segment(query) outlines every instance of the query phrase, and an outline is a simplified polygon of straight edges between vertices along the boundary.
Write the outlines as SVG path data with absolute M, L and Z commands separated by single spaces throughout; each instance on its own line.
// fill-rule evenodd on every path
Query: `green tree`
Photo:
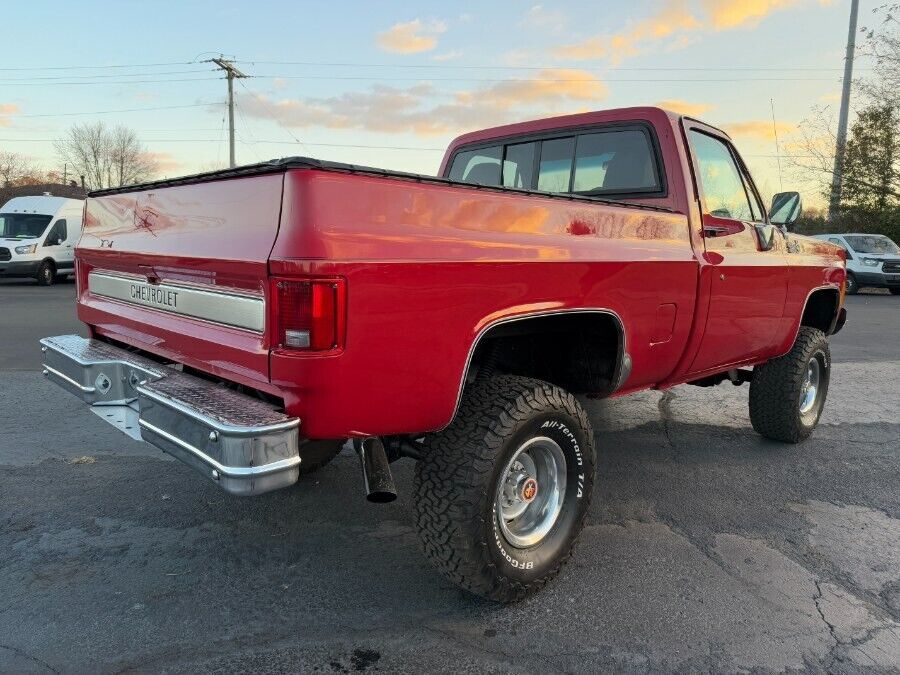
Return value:
M 900 203 L 900 124 L 900 116 L 896 107 L 890 104 L 874 104 L 860 111 L 852 126 L 846 148 L 843 182 L 843 206 L 883 214 Z

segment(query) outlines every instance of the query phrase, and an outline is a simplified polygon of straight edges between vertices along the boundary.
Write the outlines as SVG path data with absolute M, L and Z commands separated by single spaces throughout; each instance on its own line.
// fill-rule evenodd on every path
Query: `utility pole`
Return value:
M 849 101 L 852 81 L 853 63 L 855 51 L 855 40 L 859 0 L 851 0 L 851 6 L 842 89 L 832 182 L 828 216 L 828 223 L 833 224 L 838 214 L 840 207 L 842 188 L 842 175 L 845 151 L 849 108 Z
M 211 59 L 207 61 L 215 64 L 226 73 L 228 94 L 229 139 L 229 168 L 235 167 L 235 138 L 234 113 L 233 80 L 236 78 L 246 78 L 247 76 L 234 66 L 233 61 L 225 59 L 221 54 L 220 57 Z

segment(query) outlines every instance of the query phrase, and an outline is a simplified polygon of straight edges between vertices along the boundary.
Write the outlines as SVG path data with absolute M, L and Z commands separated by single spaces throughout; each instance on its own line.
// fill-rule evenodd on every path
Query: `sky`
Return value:
M 493 125 L 574 112 L 641 105 L 662 105 L 724 128 L 731 134 L 765 195 L 795 186 L 785 157 L 779 174 L 775 131 L 782 156 L 796 151 L 797 128 L 816 106 L 829 105 L 837 114 L 850 0 L 699 0 L 438 2 L 221 0 L 30 2 L 14 2 L 4 16 L 7 49 L 0 63 L 0 148 L 29 156 L 45 169 L 61 169 L 53 144 L 72 124 L 102 121 L 134 128 L 165 177 L 225 166 L 228 158 L 224 78 L 207 59 L 223 54 L 249 77 L 235 82 L 237 163 L 250 163 L 283 156 L 300 155 L 430 174 L 436 173 L 445 145 L 458 134 Z M 872 23 L 872 11 L 882 0 L 861 0 L 860 26 Z M 856 74 L 864 76 L 870 64 L 858 58 Z M 804 185 L 805 201 L 816 203 L 817 195 Z

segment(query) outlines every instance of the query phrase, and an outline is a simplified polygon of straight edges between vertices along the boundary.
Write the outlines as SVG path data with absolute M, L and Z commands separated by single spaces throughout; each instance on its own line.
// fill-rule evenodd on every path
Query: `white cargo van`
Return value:
M 51 285 L 57 280 L 74 273 L 74 249 L 82 230 L 82 223 L 84 200 L 58 197 L 46 193 L 40 196 L 29 196 L 13 198 L 0 208 L 0 277 L 33 277 L 42 285 Z

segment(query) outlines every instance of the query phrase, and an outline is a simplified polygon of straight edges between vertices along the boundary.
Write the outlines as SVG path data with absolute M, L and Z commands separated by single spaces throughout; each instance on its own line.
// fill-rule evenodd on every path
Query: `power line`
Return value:
M 444 152 L 445 148 L 430 147 L 375 145 L 328 143 L 305 142 L 300 143 L 305 146 L 314 146 L 343 148 L 401 150 L 440 152 Z M 220 143 L 222 139 L 174 138 L 153 139 L 153 143 L 183 142 L 206 143 Z M 56 142 L 65 139 L 49 138 L 28 138 L 22 139 L 0 138 L 0 142 Z M 282 145 L 291 144 L 291 142 L 283 139 L 277 140 L 260 139 L 253 141 L 241 141 L 246 144 L 277 144 Z
M 153 77 L 167 75 L 177 75 L 210 72 L 215 72 L 215 69 L 203 68 L 205 69 L 198 69 L 171 71 L 164 71 L 133 73 L 98 74 L 82 75 L 64 75 L 42 76 L 18 78 L 2 78 L 2 83 L 12 83 L 38 81 L 65 80 L 87 80 L 101 78 L 105 79 L 110 78 Z
M 168 106 L 143 107 L 123 109 L 116 109 L 96 111 L 71 112 L 61 113 L 21 114 L 16 114 L 15 118 L 36 118 L 74 116 L 96 115 L 105 114 L 114 114 L 130 112 L 156 111 L 163 110 L 181 109 L 219 105 L 223 102 L 215 101 L 213 102 L 182 105 Z
M 121 85 L 151 83 L 165 83 L 186 82 L 209 81 L 217 81 L 225 78 L 217 77 L 206 77 L 202 78 L 159 79 L 141 80 L 105 81 L 74 81 L 54 82 L 51 86 L 70 85 Z M 9 82 L 0 80 L 0 84 L 8 85 L 13 83 L 17 86 L 48 86 L 47 82 Z
M 177 66 L 196 65 L 199 61 L 189 61 L 187 62 L 171 62 L 140 64 L 114 64 L 108 65 L 48 66 L 14 67 L 6 67 L 0 68 L 0 71 L 38 71 L 61 70 L 113 69 L 152 67 Z
M 554 65 L 550 66 L 475 65 L 449 64 L 409 64 L 338 62 L 269 61 L 249 61 L 237 60 L 236 63 L 255 65 L 286 65 L 312 67 L 386 68 L 409 69 L 440 69 L 451 70 L 455 69 L 494 70 L 530 70 L 535 71 L 564 69 L 568 66 Z M 651 67 L 616 67 L 584 69 L 593 72 L 625 71 L 630 72 L 654 72 L 703 71 L 730 72 L 745 71 L 750 72 L 813 71 L 835 71 L 840 72 L 843 68 L 823 67 Z
M 664 82 L 727 83 L 750 82 L 802 82 L 817 81 L 840 82 L 842 78 L 834 77 L 812 78 L 778 78 L 774 77 L 746 78 L 604 78 L 488 78 L 462 77 L 403 77 L 323 75 L 299 75 L 266 74 L 249 76 L 257 79 L 261 78 L 336 81 L 334 80 L 367 81 L 417 82 L 477 82 L 500 83 L 537 82 L 545 83 L 580 82 L 600 82 L 605 83 L 618 82 L 659 83 Z

